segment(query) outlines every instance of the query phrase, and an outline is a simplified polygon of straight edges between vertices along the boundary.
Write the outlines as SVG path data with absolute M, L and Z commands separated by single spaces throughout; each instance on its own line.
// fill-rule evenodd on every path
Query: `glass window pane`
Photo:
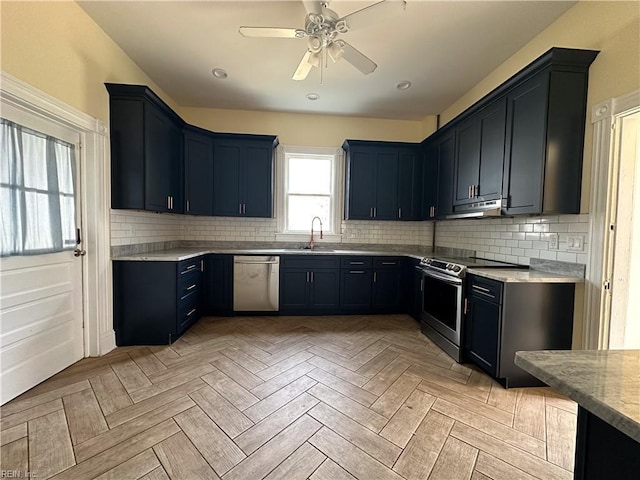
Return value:
M 325 232 L 330 230 L 330 196 L 306 196 L 288 195 L 288 203 L 287 230 L 294 231 L 310 231 L 313 217 L 318 216 L 322 221 Z M 319 227 L 316 220 L 316 229 Z
M 331 192 L 331 159 L 325 159 L 290 157 L 288 160 L 288 193 L 319 194 L 324 194 L 329 195 Z
M 44 137 L 26 132 L 22 132 L 22 154 L 24 181 L 24 186 L 28 188 L 34 188 L 44 190 L 48 190 L 46 151 L 47 153 L 46 138 Z
M 57 167 L 58 187 L 60 192 L 73 195 L 74 191 L 73 178 L 73 148 L 69 145 L 56 142 L 55 145 L 55 152 Z
M 49 194 L 45 193 L 25 192 L 26 208 L 26 225 L 24 251 L 39 251 L 53 248 L 51 233 L 52 228 L 50 220 L 49 199 Z

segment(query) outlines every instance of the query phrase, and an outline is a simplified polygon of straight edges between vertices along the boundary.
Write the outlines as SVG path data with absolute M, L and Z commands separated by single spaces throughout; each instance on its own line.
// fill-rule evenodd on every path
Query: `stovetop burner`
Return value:
M 473 257 L 424 257 L 420 263 L 421 268 L 428 270 L 437 271 L 444 274 L 461 278 L 465 276 L 467 268 L 526 268 L 528 267 L 506 262 Z

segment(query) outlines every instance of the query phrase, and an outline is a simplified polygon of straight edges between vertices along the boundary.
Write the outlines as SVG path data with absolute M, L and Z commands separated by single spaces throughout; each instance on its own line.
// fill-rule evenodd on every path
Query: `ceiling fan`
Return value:
M 261 27 L 242 26 L 238 29 L 240 34 L 246 37 L 271 38 L 284 38 L 307 39 L 307 49 L 293 76 L 293 80 L 304 80 L 313 67 L 320 67 L 322 76 L 322 66 L 327 64 L 327 56 L 335 62 L 342 58 L 348 62 L 365 75 L 372 73 L 377 67 L 376 63 L 338 36 L 353 30 L 366 27 L 375 22 L 384 20 L 392 16 L 400 14 L 405 10 L 406 0 L 384 0 L 342 17 L 328 7 L 329 1 L 302 0 L 306 10 L 305 23 L 304 29 L 293 28 Z

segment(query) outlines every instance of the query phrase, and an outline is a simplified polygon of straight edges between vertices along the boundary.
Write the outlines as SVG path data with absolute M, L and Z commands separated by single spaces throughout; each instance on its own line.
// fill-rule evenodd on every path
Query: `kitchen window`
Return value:
M 281 146 L 278 150 L 277 158 L 278 186 L 277 213 L 279 237 L 288 240 L 309 240 L 312 219 L 317 216 L 321 219 L 325 240 L 339 241 L 341 227 L 342 197 L 340 188 L 342 177 L 343 149 Z M 314 227 L 315 233 L 320 229 L 317 220 Z

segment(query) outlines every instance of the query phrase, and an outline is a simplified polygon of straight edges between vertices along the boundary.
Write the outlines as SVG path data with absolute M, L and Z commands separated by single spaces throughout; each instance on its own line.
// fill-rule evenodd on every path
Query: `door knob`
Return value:
M 74 252 L 74 256 L 77 257 L 84 256 L 86 255 L 86 251 L 82 249 L 75 249 Z

